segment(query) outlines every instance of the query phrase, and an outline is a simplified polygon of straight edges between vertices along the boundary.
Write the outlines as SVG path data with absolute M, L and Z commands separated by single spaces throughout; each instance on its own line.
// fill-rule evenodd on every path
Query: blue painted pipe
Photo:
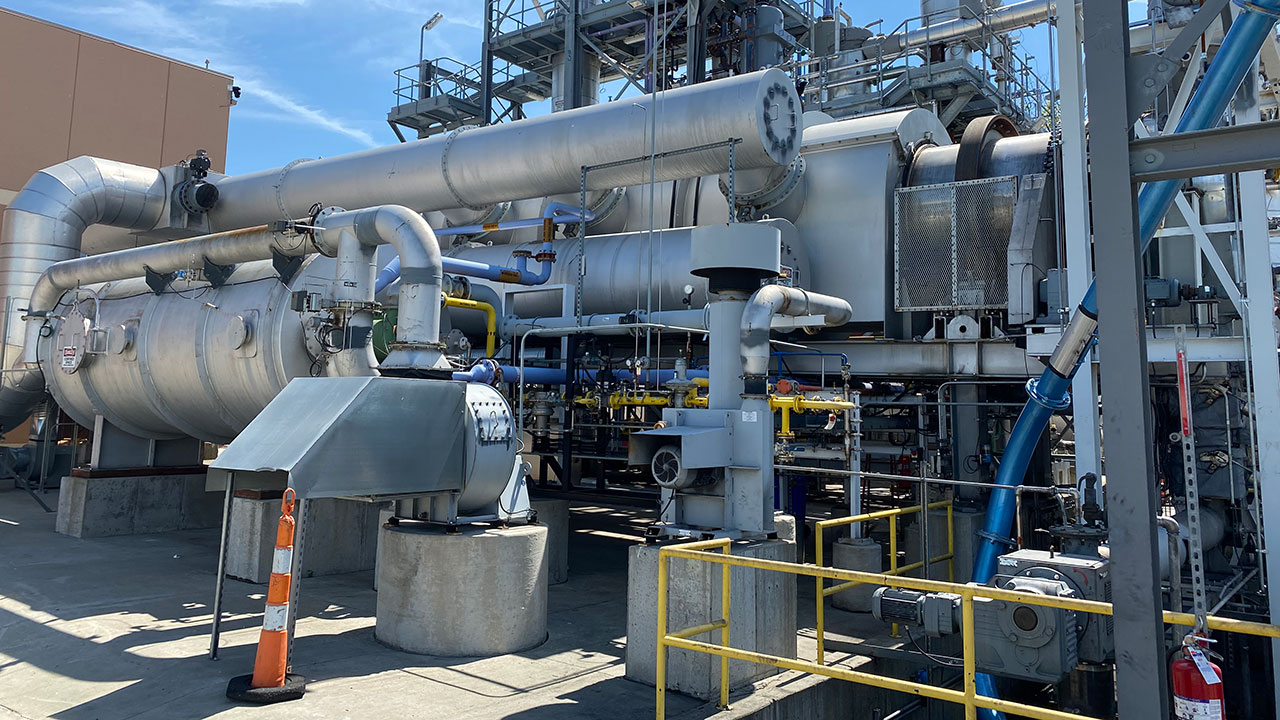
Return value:
M 448 257 L 442 258 L 444 272 L 501 282 L 532 286 L 546 283 L 550 276 L 553 260 L 543 259 L 539 272 L 535 273 L 528 270 L 528 257 L 519 256 L 515 268 Z M 434 231 L 437 237 L 476 234 L 489 231 L 517 229 L 542 226 L 548 218 L 558 223 L 589 222 L 595 219 L 594 213 L 588 210 L 584 216 L 580 208 L 565 203 L 551 202 L 545 208 L 541 217 L 506 221 L 488 225 L 476 224 L 441 229 Z M 375 284 L 375 292 L 381 292 L 400 276 L 400 259 L 398 255 L 380 271 Z M 545 254 L 553 253 L 552 244 L 545 238 L 540 251 Z
M 454 380 L 492 384 L 498 371 L 502 372 L 504 379 L 509 382 L 518 382 L 521 377 L 529 384 L 562 385 L 567 384 L 565 370 L 555 368 L 525 367 L 522 372 L 518 366 L 500 365 L 492 360 L 484 359 L 479 361 L 468 370 L 454 372 L 452 376 Z M 675 370 L 649 370 L 646 374 L 646 381 L 651 384 L 660 384 L 675 377 Z M 613 370 L 612 375 L 617 379 L 623 381 L 631 381 L 635 379 L 634 373 L 623 370 Z M 581 370 L 578 374 L 578 381 L 595 381 L 597 371 Z M 692 369 L 687 371 L 686 376 L 690 378 L 704 378 L 709 376 L 708 371 Z
M 1280 6 L 1280 0 L 1255 0 L 1241 5 L 1243 10 L 1233 23 L 1174 132 L 1190 132 L 1216 127 L 1262 46 L 1272 32 Z M 1074 351 L 1076 356 L 1065 376 L 1052 367 L 1046 368 L 1039 380 L 1028 383 L 1029 400 L 1012 430 L 995 481 L 995 485 L 1010 486 L 1021 484 L 1037 443 L 1055 410 L 1067 406 L 1071 379 L 1081 366 L 1093 343 L 1089 342 Z M 995 573 L 997 558 L 1006 548 L 1017 500 L 1012 493 L 1000 492 L 991 494 L 983 535 L 980 539 L 972 580 L 986 584 Z M 1182 181 L 1174 179 L 1146 184 L 1139 193 L 1138 206 L 1140 244 L 1144 252 L 1178 192 Z M 1097 315 L 1096 280 L 1085 294 L 1071 323 L 1094 323 Z M 995 697 L 994 680 L 981 673 L 978 677 L 978 693 Z M 980 715 L 986 720 L 1003 720 L 1003 713 L 984 709 Z

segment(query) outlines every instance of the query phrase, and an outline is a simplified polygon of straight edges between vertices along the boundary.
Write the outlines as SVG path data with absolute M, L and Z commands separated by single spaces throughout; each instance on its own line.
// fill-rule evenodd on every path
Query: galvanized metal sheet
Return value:
M 464 442 L 465 383 L 383 377 L 356 378 L 299 378 L 292 381 L 210 466 L 218 472 L 288 472 L 290 484 L 302 498 L 413 494 L 462 489 Z
M 1008 246 L 1018 194 L 1017 177 L 1011 176 L 897 189 L 894 196 L 895 219 L 894 256 L 895 309 L 899 311 L 927 311 L 1002 308 L 1008 306 Z

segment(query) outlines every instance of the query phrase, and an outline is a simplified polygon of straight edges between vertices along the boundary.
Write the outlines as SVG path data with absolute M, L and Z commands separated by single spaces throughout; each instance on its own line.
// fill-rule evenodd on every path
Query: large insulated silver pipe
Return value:
M 315 203 L 353 208 L 395 203 L 420 211 L 486 207 L 494 203 L 555 194 L 580 192 L 581 168 L 647 156 L 654 147 L 670 152 L 739 139 L 734 152 L 735 168 L 742 170 L 789 164 L 798 154 L 802 127 L 800 102 L 790 79 L 778 69 L 770 69 L 646 96 L 447 134 L 428 139 L 295 164 L 276 169 L 217 180 L 219 203 L 208 214 L 215 228 L 243 227 L 283 218 L 305 218 Z M 720 146 L 661 158 L 654 166 L 656 182 L 720 174 L 729 168 L 727 148 Z M 590 171 L 586 189 L 601 190 L 650 182 L 650 162 L 635 162 Z M 649 133 L 656 119 L 656 138 Z
M 16 349 L 23 341 L 22 313 L 40 275 L 52 264 L 79 256 L 84 230 L 96 223 L 137 230 L 152 228 L 160 221 L 165 204 L 165 184 L 159 170 L 83 156 L 41 170 L 28 181 L 6 209 L 0 240 L 0 295 L 9 314 L 3 342 L 14 348 L 15 368 L 0 376 L 0 424 L 7 428 L 24 419 L 44 394 L 44 381 L 38 369 L 23 369 Z
M 780 315 L 796 317 L 809 316 L 823 316 L 825 325 L 832 327 L 843 325 L 852 318 L 853 312 L 849 303 L 844 299 L 780 285 L 766 285 L 755 292 L 748 301 L 742 315 L 741 328 L 741 356 L 744 374 L 757 377 L 767 375 L 770 354 L 769 337 L 773 316 Z
M 930 45 L 950 43 L 965 38 L 976 38 L 1009 32 L 1045 22 L 1056 13 L 1057 0 L 1024 0 L 997 8 L 980 18 L 958 18 L 925 26 L 917 29 L 878 38 L 869 39 L 863 47 L 882 46 L 884 54 L 896 53 L 908 48 L 922 48 Z
M 439 338 L 443 265 L 437 238 L 423 216 L 403 206 L 386 205 L 372 208 L 328 215 L 320 220 L 316 240 L 319 249 L 327 255 L 336 255 L 338 264 L 334 285 L 334 299 L 346 305 L 350 314 L 348 325 L 359 330 L 346 334 L 351 346 L 344 345 L 343 351 L 372 358 L 371 335 L 377 266 L 375 252 L 379 244 L 390 244 L 397 250 L 401 263 L 396 339 L 381 367 L 385 369 L 424 369 L 448 367 Z
M 272 231 L 265 226 L 249 228 L 57 262 L 49 266 L 39 276 L 29 297 L 23 359 L 27 368 L 38 368 L 38 344 L 49 315 L 65 291 L 82 286 L 144 276 L 148 269 L 155 273 L 165 274 L 194 267 L 202 267 L 205 260 L 218 265 L 232 265 L 249 261 L 271 259 L 273 251 L 288 256 L 298 256 L 316 251 L 305 236 L 287 236 Z

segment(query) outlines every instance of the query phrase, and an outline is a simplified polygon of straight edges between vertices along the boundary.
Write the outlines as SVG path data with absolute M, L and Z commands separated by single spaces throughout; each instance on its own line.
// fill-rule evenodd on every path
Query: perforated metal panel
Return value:
M 900 311 L 930 311 L 960 309 L 990 309 L 1008 307 L 1008 244 L 1017 197 L 1017 176 L 1004 177 L 897 189 L 895 193 L 894 274 L 895 308 Z

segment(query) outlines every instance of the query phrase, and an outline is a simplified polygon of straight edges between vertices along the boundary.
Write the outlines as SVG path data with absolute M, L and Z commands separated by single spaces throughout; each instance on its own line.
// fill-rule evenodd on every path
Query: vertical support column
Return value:
M 1087 291 L 1093 276 L 1089 226 L 1086 134 L 1084 120 L 1084 80 L 1079 41 L 1078 12 L 1070 10 L 1071 4 L 1062 4 L 1055 25 L 1057 29 L 1062 151 L 1061 165 L 1062 195 L 1061 216 L 1065 232 L 1069 308 L 1076 306 Z M 1077 479 L 1090 472 L 1102 477 L 1100 421 L 1097 376 L 1092 361 L 1081 368 L 1072 383 L 1072 395 Z
M 1117 687 L 1126 688 L 1118 697 L 1120 718 L 1168 717 L 1169 700 L 1155 518 L 1159 507 L 1151 455 L 1152 433 L 1141 259 L 1133 183 L 1128 168 L 1129 127 L 1124 67 L 1129 59 L 1128 14 L 1125 3 L 1095 2 L 1084 5 L 1084 40 L 1091 134 L 1091 172 L 1099 315 L 1100 378 L 1104 392 L 1103 420 L 1107 428 L 1110 543 L 1113 576 L 1126 579 L 1113 587 Z
M 582 57 L 583 45 L 578 32 L 578 16 L 580 0 L 566 0 L 563 4 L 565 8 L 564 19 L 564 47 L 562 95 L 563 111 L 579 107 L 582 94 L 582 84 L 583 62 Z
M 493 0 L 484 0 L 483 7 L 484 18 L 483 23 L 481 87 L 481 102 L 483 125 L 493 124 L 493 78 L 494 66 L 491 48 L 491 43 L 495 30 L 494 23 Z
M 1272 540 L 1280 530 L 1280 438 L 1273 429 L 1280 426 L 1280 363 L 1277 359 L 1273 326 L 1273 287 L 1264 172 L 1251 171 L 1239 174 L 1238 185 L 1247 305 L 1248 348 L 1253 394 L 1250 404 L 1256 429 L 1258 485 L 1261 489 L 1261 504 L 1266 554 L 1265 566 L 1271 623 L 1280 620 L 1280 539 Z M 1258 122 L 1260 118 L 1258 103 L 1258 74 L 1256 70 L 1249 73 L 1235 101 L 1235 119 L 1237 123 Z M 1280 641 L 1272 639 L 1274 686 L 1280 687 Z M 1280 705 L 1276 716 L 1280 720 Z

